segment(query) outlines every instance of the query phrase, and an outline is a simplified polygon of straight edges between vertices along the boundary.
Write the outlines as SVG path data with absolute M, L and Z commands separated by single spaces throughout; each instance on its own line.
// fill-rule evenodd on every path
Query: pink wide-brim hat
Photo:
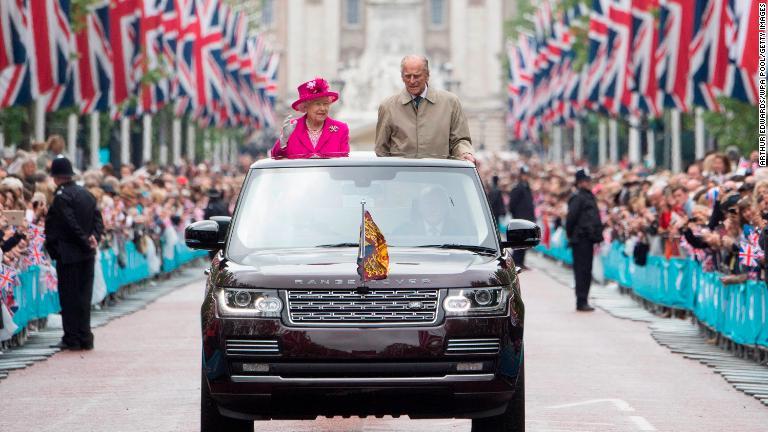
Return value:
M 326 80 L 322 78 L 316 78 L 302 84 L 298 87 L 299 99 L 292 103 L 292 108 L 297 111 L 299 111 L 299 106 L 303 103 L 315 99 L 326 97 L 331 98 L 331 103 L 332 103 L 338 100 L 339 96 L 337 92 L 329 91 L 329 86 Z

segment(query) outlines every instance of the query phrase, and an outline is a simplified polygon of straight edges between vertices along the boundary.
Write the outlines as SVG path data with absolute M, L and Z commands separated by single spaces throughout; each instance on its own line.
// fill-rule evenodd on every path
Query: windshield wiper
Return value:
M 483 246 L 474 245 L 452 244 L 436 244 L 434 245 L 421 245 L 416 247 L 423 248 L 429 248 L 452 249 L 465 250 L 475 252 L 485 253 L 492 254 L 497 254 L 497 249 Z
M 354 247 L 359 247 L 359 243 L 337 243 L 335 244 L 328 244 L 318 245 L 314 247 L 333 248 Z

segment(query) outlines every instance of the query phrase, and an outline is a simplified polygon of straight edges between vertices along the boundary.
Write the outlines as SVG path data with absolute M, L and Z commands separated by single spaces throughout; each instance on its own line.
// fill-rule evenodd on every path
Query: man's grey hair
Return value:
M 406 62 L 412 60 L 420 60 L 423 64 L 423 69 L 428 76 L 429 74 L 429 63 L 427 57 L 422 55 L 406 55 L 401 61 L 401 75 L 402 73 Z

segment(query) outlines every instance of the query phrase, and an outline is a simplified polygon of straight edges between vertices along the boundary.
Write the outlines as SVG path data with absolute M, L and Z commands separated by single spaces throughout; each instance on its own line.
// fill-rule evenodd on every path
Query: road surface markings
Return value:
M 640 431 L 655 431 L 658 430 L 643 417 L 639 416 L 629 416 L 629 418 L 635 425 Z
M 568 408 L 601 403 L 611 403 L 618 411 L 625 412 L 634 412 L 635 410 L 629 403 L 621 399 L 609 398 L 605 398 L 603 399 L 594 399 L 578 402 L 559 405 L 548 407 L 551 409 L 557 409 Z M 629 420 L 633 423 L 638 430 L 643 431 L 656 431 L 657 429 L 647 420 L 641 416 L 628 416 Z
M 626 412 L 630 412 L 635 410 L 627 402 L 621 399 L 613 399 L 607 398 L 605 399 L 595 399 L 572 403 L 560 405 L 552 406 L 548 408 L 553 409 L 558 409 L 574 407 L 592 404 L 609 402 L 615 406 L 617 410 Z

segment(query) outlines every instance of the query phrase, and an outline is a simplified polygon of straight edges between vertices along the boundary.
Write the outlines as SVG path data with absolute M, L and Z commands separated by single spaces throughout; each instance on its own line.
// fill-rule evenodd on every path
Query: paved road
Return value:
M 567 288 L 548 277 L 545 271 L 532 271 L 522 275 L 527 312 L 526 347 L 528 431 L 544 431 L 759 431 L 768 429 L 768 409 L 755 400 L 738 392 L 702 365 L 673 354 L 653 341 L 645 324 L 613 318 L 600 311 L 586 315 L 573 312 L 573 299 Z M 194 431 L 198 427 L 199 405 L 199 365 L 198 312 L 202 283 L 191 284 L 159 300 L 147 308 L 96 330 L 96 351 L 85 353 L 60 353 L 25 370 L 14 372 L 0 384 L 2 411 L 0 431 L 127 431 L 131 432 Z M 257 431 L 469 431 L 468 420 L 413 421 L 408 419 L 325 419 L 309 422 L 279 422 L 257 423 Z

